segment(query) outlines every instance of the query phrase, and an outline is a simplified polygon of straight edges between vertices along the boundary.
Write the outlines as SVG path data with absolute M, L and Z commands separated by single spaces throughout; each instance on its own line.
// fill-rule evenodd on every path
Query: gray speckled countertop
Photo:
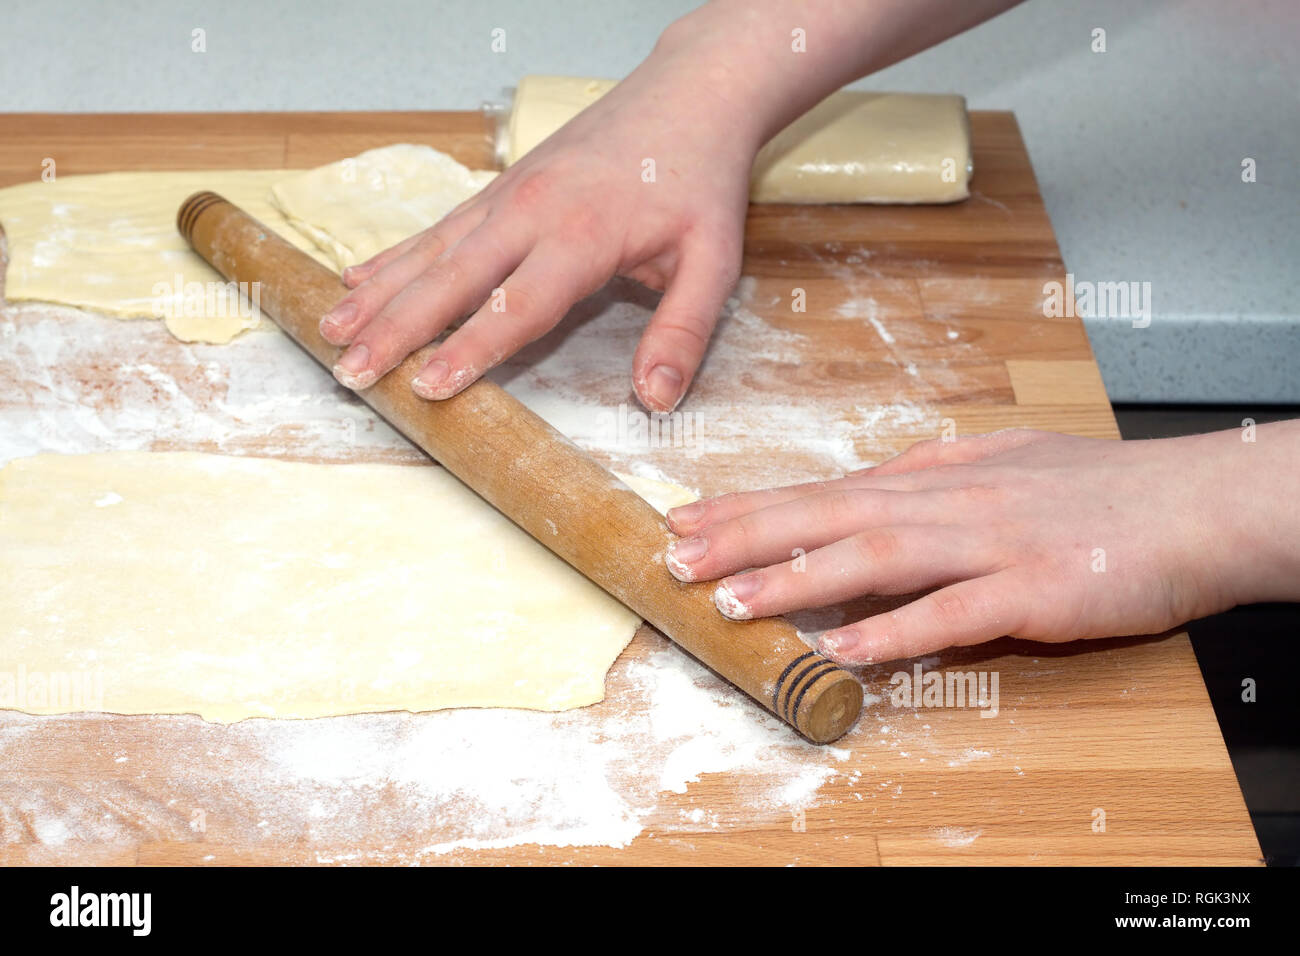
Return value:
M 963 92 L 974 109 L 1014 109 L 1019 118 L 1068 268 L 1082 281 L 1151 282 L 1152 320 L 1138 329 L 1130 318 L 1086 320 L 1112 401 L 1300 404 L 1300 310 L 1293 287 L 1300 268 L 1300 10 L 1293 1 L 1139 0 L 1032 0 L 1014 11 L 859 84 L 898 90 Z M 152 111 L 472 108 L 528 72 L 619 76 L 646 54 L 662 28 L 693 3 L 578 0 L 556 3 L 389 0 L 350 4 L 229 0 L 219 3 L 46 0 L 6 9 L 0 34 L 0 111 Z M 192 54 L 189 37 L 196 26 L 207 31 L 207 53 Z M 494 27 L 506 29 L 506 52 L 492 54 L 489 45 Z M 1257 161 L 1257 182 L 1242 183 L 1241 162 L 1247 156 Z M 1091 51 L 1093 29 L 1106 29 L 1106 53 Z

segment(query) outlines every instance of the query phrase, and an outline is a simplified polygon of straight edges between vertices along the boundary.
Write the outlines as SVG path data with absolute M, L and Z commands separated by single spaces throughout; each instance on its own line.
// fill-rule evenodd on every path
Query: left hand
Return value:
M 722 579 L 714 600 L 725 615 L 741 620 L 832 604 L 863 595 L 904 595 L 939 588 L 899 608 L 828 632 L 820 637 L 820 651 L 841 663 L 858 664 L 916 656 L 954 645 L 971 645 L 1007 635 L 1043 641 L 1153 633 L 1231 606 L 1250 590 L 1230 555 L 1252 549 L 1244 521 L 1234 529 L 1214 516 L 1234 513 L 1225 493 L 1233 458 L 1243 446 L 1234 433 L 1154 441 L 1119 442 L 1024 430 L 1011 430 L 952 441 L 925 441 L 881 465 L 831 481 L 723 496 L 669 511 L 671 530 L 683 536 L 669 551 L 668 568 L 682 581 Z

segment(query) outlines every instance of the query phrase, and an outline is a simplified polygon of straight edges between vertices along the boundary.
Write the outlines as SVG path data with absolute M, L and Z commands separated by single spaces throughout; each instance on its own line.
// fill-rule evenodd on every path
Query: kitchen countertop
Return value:
M 192 716 L 87 714 L 35 717 L 0 710 L 0 864 L 694 863 L 1252 865 L 1261 855 L 1189 638 L 1184 633 L 1053 645 L 1006 640 L 861 669 L 868 704 L 855 728 L 828 748 L 811 746 L 646 626 L 610 670 L 602 703 L 558 714 L 512 710 L 366 714 L 316 720 L 248 720 L 220 726 Z M 856 470 L 952 428 L 959 435 L 1023 426 L 1112 439 L 1119 433 L 1079 318 L 1042 316 L 1040 288 L 1065 272 L 1016 122 L 1010 113 L 973 112 L 971 133 L 983 200 L 939 208 L 751 206 L 746 229 L 744 280 L 721 320 L 680 431 L 637 434 L 625 359 L 656 298 L 628 282 L 613 282 L 566 318 L 561 329 L 492 370 L 491 377 L 610 469 L 690 486 L 703 496 Z M 284 335 L 252 330 L 226 345 L 181 344 L 155 321 L 117 321 L 46 303 L 0 308 L 0 460 L 39 451 L 204 451 L 309 461 L 427 463 L 426 459 Z M 16 179 L 40 142 L 69 144 L 67 165 L 86 171 L 140 167 L 155 149 L 177 168 L 210 169 L 258 157 L 269 167 L 312 167 L 409 136 L 479 167 L 492 155 L 481 113 L 340 113 L 0 116 L 0 184 Z M 910 597 L 868 597 L 792 617 L 805 634 L 888 611 Z M 879 240 L 868 270 L 859 269 L 866 237 Z M 791 287 L 806 291 L 806 312 L 790 310 Z
M 1083 282 L 1151 282 L 1152 321 L 1092 317 L 1085 321 L 1112 402 L 1300 403 L 1300 316 L 1289 284 L 1300 256 L 1300 179 L 1295 175 L 1300 149 L 1300 18 L 1287 0 L 1258 0 L 1244 8 L 1207 1 L 1161 2 L 1034 0 L 978 29 L 872 77 L 859 86 L 918 91 L 961 91 L 975 108 L 1016 111 L 1067 266 Z M 105 5 L 48 0 L 7 10 L 0 40 L 0 111 L 343 110 L 466 108 L 492 98 L 526 72 L 621 76 L 646 54 L 662 27 L 694 4 L 583 0 L 562 6 L 515 3 L 431 4 L 418 0 L 372 0 L 362 8 L 233 0 L 216 8 L 190 3 L 121 2 Z M 1257 182 L 1242 183 L 1240 165 L 1246 156 L 1257 162 Z M 207 52 L 191 52 L 191 30 L 206 30 Z M 1092 53 L 1093 29 L 1106 29 L 1106 53 Z M 506 52 L 491 53 L 492 30 L 505 29 Z

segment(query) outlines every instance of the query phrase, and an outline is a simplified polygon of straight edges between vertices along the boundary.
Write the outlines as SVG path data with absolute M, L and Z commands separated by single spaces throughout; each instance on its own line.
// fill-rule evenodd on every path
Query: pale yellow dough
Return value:
M 182 340 L 221 343 L 258 324 L 261 318 L 185 241 L 174 224 L 183 199 L 200 190 L 211 190 L 234 202 L 289 241 L 337 270 L 366 258 L 431 225 L 490 181 L 495 172 L 471 170 L 428 146 L 395 144 L 307 172 L 285 170 L 116 173 L 65 177 L 0 189 L 0 220 L 7 237 L 9 259 L 4 294 L 8 301 L 45 301 L 82 307 L 122 318 L 163 317 L 170 331 Z M 174 289 L 220 290 L 219 296 L 175 296 Z
M 82 307 L 122 318 L 163 317 L 173 334 L 185 341 L 224 342 L 260 322 L 260 314 L 242 305 L 236 294 L 197 309 L 171 297 L 176 287 L 197 283 L 205 288 L 228 287 L 220 275 L 192 250 L 176 228 L 176 213 L 182 201 L 204 188 L 222 194 L 301 249 L 314 250 L 311 242 L 296 232 L 269 200 L 271 185 L 285 176 L 285 170 L 219 171 L 118 173 L 60 177 L 52 182 L 36 182 L 0 189 L 0 221 L 6 233 L 9 261 L 5 276 L 5 298 L 10 301 L 45 301 Z
M 640 619 L 549 552 L 441 468 L 385 465 L 321 465 L 192 453 L 113 452 L 93 455 L 42 455 L 11 461 L 0 473 L 0 707 L 42 714 L 89 709 L 121 714 L 192 713 L 222 723 L 255 716 L 304 718 L 364 712 L 498 706 L 557 711 L 602 700 L 605 673 L 634 634 Z M 694 497 L 673 485 L 627 479 L 662 509 Z
M 459 204 L 482 189 L 498 174 L 493 171 L 471 170 L 445 154 L 426 145 L 396 144 L 277 181 L 272 190 L 274 203 L 293 226 L 312 239 L 338 270 L 363 261 L 436 223 Z
M 972 164 L 968 116 L 962 96 L 844 91 L 835 93 L 781 132 L 758 153 L 752 173 L 750 199 L 755 202 L 821 203 L 946 203 L 966 199 Z M 612 88 L 616 81 L 559 76 L 525 76 L 518 85 L 507 123 L 503 157 L 510 165 Z

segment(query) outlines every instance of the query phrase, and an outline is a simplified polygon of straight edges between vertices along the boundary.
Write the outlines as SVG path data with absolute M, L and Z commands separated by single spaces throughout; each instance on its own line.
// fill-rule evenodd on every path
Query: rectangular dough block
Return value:
M 758 153 L 751 177 L 751 201 L 763 203 L 950 203 L 968 198 L 972 163 L 968 114 L 962 96 L 843 91 L 831 95 L 780 133 Z M 612 80 L 554 76 L 525 76 L 518 85 L 499 151 L 510 165 L 617 84 Z

